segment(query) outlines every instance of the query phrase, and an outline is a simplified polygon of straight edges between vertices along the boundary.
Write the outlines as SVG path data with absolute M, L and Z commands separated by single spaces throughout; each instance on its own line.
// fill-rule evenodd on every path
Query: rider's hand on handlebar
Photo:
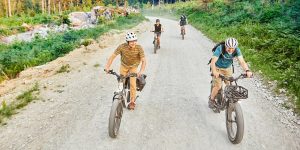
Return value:
M 219 72 L 213 72 L 213 76 L 216 78 L 219 78 L 220 74 Z
M 110 70 L 109 67 L 107 67 L 103 70 L 108 74 Z
M 246 74 L 247 74 L 247 78 L 251 78 L 253 75 L 254 74 L 250 71 L 246 71 L 245 75 Z
M 142 72 L 138 72 L 137 75 L 137 77 L 140 77 L 142 74 Z

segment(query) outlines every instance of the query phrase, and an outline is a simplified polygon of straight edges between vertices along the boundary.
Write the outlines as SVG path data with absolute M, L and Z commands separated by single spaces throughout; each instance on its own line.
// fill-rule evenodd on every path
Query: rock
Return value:
M 300 125 L 300 120 L 299 121 L 298 119 L 297 124 Z
M 69 20 L 71 21 L 71 25 L 74 26 L 79 26 L 83 25 L 84 22 L 87 22 L 90 16 L 88 13 L 82 12 L 73 12 L 69 14 Z
M 33 29 L 33 27 L 25 23 L 24 22 L 21 26 L 23 27 L 28 31 Z

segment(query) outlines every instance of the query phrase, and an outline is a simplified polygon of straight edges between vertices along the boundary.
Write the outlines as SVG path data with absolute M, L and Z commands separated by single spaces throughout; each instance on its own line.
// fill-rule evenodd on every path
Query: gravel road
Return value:
M 300 133 L 299 125 L 288 126 L 282 122 L 282 115 L 274 105 L 264 97 L 263 93 L 256 85 L 255 79 L 245 79 L 239 83 L 250 91 L 249 98 L 241 102 L 245 123 L 245 133 L 242 142 L 236 145 L 231 144 L 227 137 L 224 112 L 217 114 L 208 109 L 207 103 L 210 87 L 209 67 L 207 65 L 214 43 L 196 29 L 188 25 L 186 39 L 182 40 L 180 36 L 180 28 L 176 21 L 160 18 L 165 30 L 162 34 L 161 47 L 157 54 L 153 54 L 153 35 L 150 31 L 155 18 L 149 17 L 150 22 L 135 28 L 139 33 L 139 42 L 144 48 L 148 63 L 146 70 L 147 78 L 147 84 L 137 101 L 137 105 L 134 111 L 125 110 L 118 137 L 114 140 L 108 136 L 108 120 L 113 92 L 117 87 L 116 79 L 112 76 L 104 73 L 103 69 L 108 57 L 123 40 L 124 33 L 119 33 L 110 37 L 110 46 L 101 49 L 97 47 L 88 52 L 83 48 L 69 54 L 64 62 L 70 64 L 71 72 L 48 76 L 39 80 L 41 91 L 40 96 L 42 100 L 32 103 L 9 120 L 7 125 L 0 127 L 0 149 L 31 149 L 60 150 L 120 149 L 138 150 L 143 149 L 164 149 L 177 150 L 188 149 L 192 150 L 199 149 L 242 149 L 261 150 L 265 149 L 274 150 L 300 150 Z M 114 62 L 112 68 L 118 71 L 119 59 Z M 237 68 L 236 75 L 240 73 Z

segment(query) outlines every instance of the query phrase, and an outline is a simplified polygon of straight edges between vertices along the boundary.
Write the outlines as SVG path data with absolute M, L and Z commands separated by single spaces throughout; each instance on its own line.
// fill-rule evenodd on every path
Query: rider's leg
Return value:
M 213 87 L 210 98 L 212 99 L 210 100 L 214 100 L 216 95 L 217 95 L 219 90 L 220 90 L 222 86 L 222 82 L 221 78 L 217 78 L 213 77 Z M 232 76 L 232 69 L 230 68 L 222 69 L 224 68 L 218 68 L 216 69 L 217 71 L 218 72 L 226 77 L 228 77 Z M 227 84 L 229 84 L 229 82 L 224 82 Z
M 157 37 L 158 46 L 160 46 L 160 34 L 158 32 Z
M 217 78 L 213 77 L 212 86 L 213 86 L 210 97 L 210 100 L 214 101 L 216 96 L 218 93 L 218 92 L 221 88 L 222 84 L 222 80 L 219 78 Z
M 181 31 L 184 35 L 185 33 L 185 28 L 183 24 L 181 27 L 181 28 L 182 31 Z
M 128 68 L 122 65 L 120 67 L 120 75 L 126 76 L 128 74 L 129 70 Z
M 136 77 L 130 77 L 130 100 L 131 102 L 135 102 L 136 96 Z M 131 67 L 129 70 L 130 73 L 137 73 L 137 67 Z

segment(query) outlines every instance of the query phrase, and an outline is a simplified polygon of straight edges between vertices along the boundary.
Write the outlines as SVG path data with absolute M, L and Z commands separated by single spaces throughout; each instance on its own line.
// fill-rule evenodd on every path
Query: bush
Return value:
M 271 5 L 264 4 L 260 1 L 249 2 L 245 1 L 235 2 L 228 2 L 216 1 L 209 4 L 207 9 L 201 6 L 195 2 L 179 3 L 173 5 L 169 5 L 163 8 L 168 11 L 171 10 L 175 10 L 178 15 L 185 13 L 188 15 L 188 19 L 191 24 L 203 32 L 215 41 L 221 41 L 228 37 L 234 37 L 238 39 L 246 60 L 250 61 L 254 70 L 261 70 L 265 76 L 272 80 L 278 80 L 278 87 L 283 87 L 288 89 L 290 93 L 296 95 L 296 110 L 300 112 L 300 57 L 300 27 L 300 1 L 290 1 L 285 4 L 281 4 L 275 3 Z
M 114 23 L 107 25 L 100 25 L 94 28 L 79 30 L 74 30 L 58 35 L 51 35 L 45 39 L 37 38 L 30 42 L 20 42 L 9 45 L 0 45 L 0 68 L 5 74 L 0 74 L 0 79 L 2 80 L 4 79 L 6 74 L 9 78 L 13 78 L 17 76 L 19 72 L 29 67 L 40 65 L 53 60 L 64 55 L 68 53 L 80 45 L 80 39 L 87 39 L 91 38 L 95 39 L 105 32 L 106 32 L 110 29 L 120 29 L 129 28 L 134 26 L 145 19 L 142 15 L 137 15 L 129 19 L 125 19 L 124 17 L 117 18 Z

